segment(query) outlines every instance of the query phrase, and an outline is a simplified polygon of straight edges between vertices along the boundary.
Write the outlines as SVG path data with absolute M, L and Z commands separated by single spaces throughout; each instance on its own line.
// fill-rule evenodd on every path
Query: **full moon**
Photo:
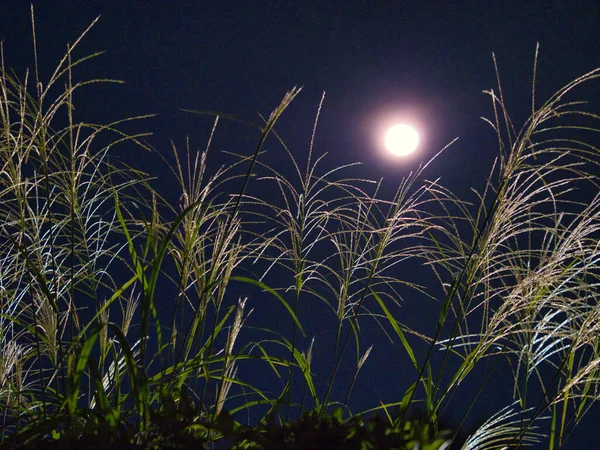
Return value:
M 419 143 L 419 136 L 416 130 L 411 126 L 404 124 L 400 124 L 394 126 L 389 129 L 385 137 L 385 146 L 389 152 L 397 156 L 406 156 L 415 151 Z

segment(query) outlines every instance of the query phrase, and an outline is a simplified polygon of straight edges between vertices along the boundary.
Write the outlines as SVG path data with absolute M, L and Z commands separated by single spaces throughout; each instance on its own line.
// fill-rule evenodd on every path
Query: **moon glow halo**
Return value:
M 394 155 L 400 157 L 409 155 L 415 151 L 419 144 L 419 136 L 416 130 L 411 126 L 404 124 L 400 124 L 392 127 L 387 131 L 385 138 L 385 146 L 388 151 Z

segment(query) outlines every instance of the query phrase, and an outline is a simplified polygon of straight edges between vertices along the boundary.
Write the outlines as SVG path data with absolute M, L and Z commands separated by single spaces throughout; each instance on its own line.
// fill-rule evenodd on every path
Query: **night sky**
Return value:
M 78 55 L 101 51 L 107 52 L 75 70 L 77 79 L 106 78 L 125 80 L 125 84 L 88 87 L 75 98 L 77 119 L 99 122 L 146 114 L 159 115 L 127 126 L 129 132 L 153 132 L 148 142 L 168 159 L 172 157 L 170 140 L 182 148 L 188 136 L 193 149 L 205 147 L 213 119 L 185 113 L 182 109 L 220 111 L 257 123 L 277 105 L 286 92 L 296 85 L 304 88 L 277 125 L 277 131 L 301 161 L 308 150 L 314 120 L 322 93 L 326 92 L 315 140 L 315 154 L 328 153 L 323 170 L 359 161 L 362 165 L 348 169 L 351 175 L 383 181 L 382 195 L 392 197 L 401 177 L 425 163 L 452 140 L 460 138 L 428 167 L 424 178 L 438 179 L 460 195 L 468 196 L 471 187 L 482 187 L 497 152 L 495 133 L 479 117 L 492 117 L 491 101 L 482 91 L 497 87 L 492 55 L 494 51 L 509 111 L 517 125 L 527 118 L 531 108 L 532 70 L 536 45 L 539 41 L 537 100 L 541 101 L 574 78 L 600 66 L 600 3 L 591 1 L 532 2 L 451 2 L 249 1 L 230 2 L 186 1 L 34 1 L 42 80 L 48 76 L 65 51 L 67 41 L 72 43 L 98 15 L 102 17 L 83 40 Z M 376 406 L 379 399 L 401 394 L 415 376 L 402 374 L 407 362 L 394 357 L 399 345 L 372 357 L 355 386 L 355 410 Z M 3 41 L 5 64 L 20 74 L 33 65 L 29 1 L 5 1 L 0 16 L 0 37 Z M 252 152 L 259 134 L 240 124 L 222 121 L 213 144 L 212 164 L 216 167 L 229 161 L 220 151 Z M 396 121 L 413 122 L 421 134 L 422 144 L 412 157 L 393 159 L 383 153 L 381 139 L 384 128 Z M 118 155 L 127 162 L 160 178 L 155 185 L 167 195 L 173 180 L 157 157 L 133 147 Z M 564 448 L 590 448 L 585 433 L 592 434 L 599 410 L 593 409 Z M 475 423 L 507 403 L 493 388 L 475 409 Z M 427 323 L 426 312 L 436 314 L 437 306 L 406 302 L 405 321 Z M 286 174 L 286 157 L 273 139 L 266 147 L 265 160 Z M 457 411 L 447 411 L 449 424 L 455 424 L 466 401 L 456 397 Z M 600 97 L 597 83 L 586 98 L 598 102 Z M 384 348 L 385 335 L 372 331 L 372 338 Z M 278 320 L 263 313 L 263 321 Z M 318 327 L 327 321 L 313 318 Z M 503 385 L 500 377 L 489 382 Z

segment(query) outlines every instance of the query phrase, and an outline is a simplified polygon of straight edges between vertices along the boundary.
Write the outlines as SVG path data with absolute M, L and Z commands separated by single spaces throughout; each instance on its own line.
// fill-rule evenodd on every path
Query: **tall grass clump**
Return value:
M 172 148 L 172 175 L 178 181 L 177 204 L 153 187 L 150 176 L 117 161 L 110 152 L 125 145 L 146 153 L 145 134 L 131 135 L 121 131 L 127 119 L 106 125 L 77 122 L 74 110 L 78 90 L 103 80 L 75 81 L 76 67 L 91 58 L 75 56 L 83 34 L 68 50 L 48 80 L 39 79 L 36 55 L 34 69 L 20 77 L 2 63 L 0 75 L 0 214 L 3 219 L 0 240 L 0 379 L 1 445 L 8 448 L 75 445 L 93 448 L 366 448 L 427 448 L 497 449 L 533 445 L 559 449 L 598 398 L 600 385 L 598 277 L 600 206 L 596 115 L 575 96 L 580 89 L 600 76 L 598 69 L 574 80 L 541 105 L 532 100 L 530 117 L 521 128 L 511 122 L 500 85 L 490 92 L 493 119 L 487 121 L 497 134 L 498 153 L 483 190 L 463 199 L 437 181 L 426 181 L 426 163 L 402 180 L 392 198 L 384 198 L 381 183 L 343 175 L 352 167 L 326 168 L 314 148 L 318 113 L 304 161 L 276 131 L 276 122 L 301 90 L 294 87 L 268 117 L 245 125 L 258 136 L 254 150 L 228 155 L 236 161 L 213 171 L 209 160 L 221 120 L 238 119 L 216 114 L 204 151 Z M 381 346 L 392 360 L 403 358 L 412 379 L 397 398 L 373 398 L 370 409 L 356 412 L 351 405 L 356 384 L 367 383 L 359 374 Z M 463 397 L 463 422 L 494 388 L 486 382 L 498 373 L 512 381 L 505 403 L 459 443 L 460 422 L 454 432 L 443 428 L 444 413 Z M 402 305 L 411 301 L 427 302 L 439 312 L 423 325 L 404 320 Z M 329 341 L 320 349 L 311 317 L 327 318 Z M 270 165 L 265 141 L 288 156 L 289 169 Z M 280 311 L 277 322 L 266 328 L 260 321 L 258 296 L 268 309 Z M 376 323 L 396 346 L 370 341 L 364 329 Z M 418 269 L 419 283 L 403 276 Z

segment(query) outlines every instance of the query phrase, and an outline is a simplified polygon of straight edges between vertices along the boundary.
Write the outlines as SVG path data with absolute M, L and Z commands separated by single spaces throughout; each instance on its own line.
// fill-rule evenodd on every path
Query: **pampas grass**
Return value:
M 73 69 L 98 54 L 77 59 L 75 55 L 85 32 L 68 50 L 49 80 L 39 80 L 37 66 L 20 79 L 2 62 L 0 82 L 0 215 L 4 218 L 0 243 L 0 399 L 4 445 L 22 445 L 39 438 L 109 432 L 131 443 L 147 443 L 156 431 L 157 416 L 185 417 L 185 431 L 218 443 L 221 433 L 198 424 L 219 418 L 226 409 L 236 421 L 286 420 L 310 409 L 321 415 L 340 405 L 348 419 L 358 414 L 348 408 L 355 384 L 369 382 L 359 376 L 378 346 L 363 338 L 362 328 L 376 323 L 404 352 L 415 379 L 399 398 L 375 399 L 373 409 L 401 427 L 416 404 L 423 413 L 421 420 L 437 433 L 440 419 L 463 382 L 474 385 L 472 405 L 490 388 L 485 383 L 493 370 L 506 370 L 514 385 L 505 405 L 466 440 L 463 449 L 497 449 L 537 443 L 548 448 L 560 448 L 598 398 L 600 374 L 598 302 L 600 198 L 598 188 L 597 116 L 576 96 L 600 75 L 597 69 L 571 82 L 539 107 L 534 100 L 529 120 L 520 128 L 511 122 L 500 84 L 489 92 L 493 117 L 487 121 L 497 134 L 498 157 L 489 172 L 484 190 L 464 200 L 437 181 L 426 181 L 427 163 L 401 181 L 393 198 L 384 198 L 378 182 L 343 176 L 346 166 L 322 172 L 323 160 L 314 147 L 318 112 L 306 161 L 299 161 L 275 125 L 301 89 L 293 88 L 261 124 L 243 124 L 260 134 L 253 152 L 236 155 L 239 162 L 212 172 L 207 160 L 219 122 L 233 118 L 217 114 L 204 151 L 173 148 L 173 172 L 180 190 L 178 206 L 164 200 L 147 175 L 110 159 L 112 149 L 123 145 L 149 152 L 141 134 L 132 136 L 118 130 L 124 121 L 105 125 L 78 123 L 73 116 L 74 93 L 88 84 L 115 80 L 74 81 Z M 231 283 L 263 291 L 264 300 L 283 307 L 288 335 L 263 329 L 261 339 L 245 341 L 244 330 L 252 330 L 253 309 L 246 298 L 230 299 Z M 327 369 L 321 374 L 314 370 L 315 332 L 302 326 L 300 314 L 308 301 L 320 303 L 335 333 Z M 439 307 L 437 322 L 426 332 L 402 320 L 400 293 L 407 289 Z M 271 166 L 262 154 L 267 138 L 288 156 L 289 171 Z M 432 278 L 418 285 L 403 278 L 400 266 L 420 264 Z M 280 380 L 281 386 L 252 384 L 245 377 L 250 371 Z M 350 378 L 340 373 L 341 363 L 349 359 L 356 362 Z M 473 374 L 479 366 L 488 370 L 483 379 Z M 414 346 L 419 340 L 428 347 L 424 354 Z M 341 387 L 343 398 L 334 398 L 335 387 Z

